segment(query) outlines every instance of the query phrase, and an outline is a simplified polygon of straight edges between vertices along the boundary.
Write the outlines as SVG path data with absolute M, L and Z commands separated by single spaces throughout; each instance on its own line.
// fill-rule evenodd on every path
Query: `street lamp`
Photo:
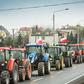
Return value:
M 55 28 L 55 13 L 68 10 L 70 9 L 66 8 L 65 9 L 59 10 L 53 12 L 53 46 L 55 43 L 55 38 L 54 34 Z
M 55 13 L 68 10 L 70 9 L 66 8 L 65 9 L 59 10 L 53 12 L 53 34 L 55 30 Z

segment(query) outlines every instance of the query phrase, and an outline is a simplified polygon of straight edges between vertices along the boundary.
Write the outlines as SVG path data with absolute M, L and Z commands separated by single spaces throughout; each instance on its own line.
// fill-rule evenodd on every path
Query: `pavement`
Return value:
M 19 84 L 84 84 L 83 77 L 81 81 L 83 82 L 81 83 L 77 83 L 79 82 L 81 77 L 84 76 L 84 63 L 81 64 L 73 64 L 73 67 L 68 68 L 64 68 L 63 70 L 58 71 L 52 70 L 50 74 L 50 75 L 39 76 L 37 75 L 37 71 L 35 71 L 33 72 L 31 80 L 28 80 L 27 82 L 27 80 L 23 82 L 19 82 Z M 76 81 L 76 83 L 72 82 L 75 81 Z

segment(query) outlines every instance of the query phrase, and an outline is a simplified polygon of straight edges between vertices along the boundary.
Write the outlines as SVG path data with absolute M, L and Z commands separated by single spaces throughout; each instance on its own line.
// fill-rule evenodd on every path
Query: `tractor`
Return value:
M 59 44 L 55 46 L 59 46 L 62 50 L 63 54 L 62 52 L 62 55 L 64 59 L 65 68 L 66 67 L 72 67 L 72 62 L 73 64 L 72 59 L 71 51 L 69 50 L 70 48 L 70 46 L 66 44 Z
M 83 58 L 82 53 L 83 55 L 82 51 L 81 46 L 80 44 L 70 44 L 70 48 L 71 46 L 70 50 L 72 53 L 72 58 L 74 63 L 82 63 L 82 56 Z
M 51 67 L 56 69 L 57 70 L 63 69 L 64 65 L 64 59 L 62 55 L 62 51 L 60 47 L 56 46 L 49 46 L 48 51 L 50 55 L 50 57 Z
M 11 82 L 13 84 L 17 84 L 18 80 L 18 71 L 17 62 L 16 64 L 15 59 L 11 58 L 10 57 L 9 52 L 7 52 L 11 49 L 10 48 L 4 47 L 0 47 L 0 74 L 1 84 L 9 84 Z M 9 58 L 11 59 L 8 59 Z
M 24 48 L 11 48 L 10 50 L 10 54 L 12 58 L 14 58 L 17 64 L 18 68 L 18 73 L 19 81 L 30 80 L 31 78 L 31 64 L 29 60 L 27 58 L 26 49 Z
M 30 67 L 32 67 L 32 71 L 37 70 L 38 70 L 38 75 L 42 76 L 46 74 L 50 74 L 50 62 L 49 55 L 47 51 L 47 48 L 45 44 L 39 44 L 33 43 L 35 44 L 26 44 L 27 55 L 29 60 L 30 60 L 32 66 Z
M 31 67 L 30 63 L 26 57 L 25 49 L 20 49 L 22 48 L 18 49 L 20 48 L 10 48 L 2 47 L 1 49 L 0 47 L 1 52 L 0 59 L 1 60 L 0 63 L 0 72 L 1 84 L 9 84 L 9 83 L 13 84 L 17 84 L 19 80 L 22 81 L 26 79 L 30 79 L 31 77 Z M 25 76 L 24 74 L 25 72 Z

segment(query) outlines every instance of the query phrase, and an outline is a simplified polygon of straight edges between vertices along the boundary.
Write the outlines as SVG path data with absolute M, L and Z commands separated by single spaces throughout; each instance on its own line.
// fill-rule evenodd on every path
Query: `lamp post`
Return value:
M 68 10 L 70 9 L 66 8 L 65 9 L 59 10 L 53 12 L 53 46 L 55 42 L 54 30 L 55 32 L 55 13 Z
M 69 10 L 67 7 L 66 9 L 58 10 L 53 12 L 53 33 L 55 30 L 55 13 L 63 11 Z

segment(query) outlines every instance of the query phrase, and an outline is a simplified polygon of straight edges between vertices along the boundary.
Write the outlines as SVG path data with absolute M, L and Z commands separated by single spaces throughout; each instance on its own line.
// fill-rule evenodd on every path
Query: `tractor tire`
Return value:
M 45 63 L 45 74 L 50 74 L 51 66 L 50 65 L 50 61 L 46 62 Z
M 25 74 L 26 76 L 25 68 L 23 68 L 19 70 L 19 81 L 25 81 Z
M 82 62 L 84 62 L 84 55 L 82 55 Z
M 70 57 L 65 57 L 65 67 L 70 67 Z
M 0 81 L 1 83 L 2 84 L 10 84 L 10 75 L 8 71 L 6 71 L 6 78 L 4 80 L 2 76 Z
M 72 67 L 73 61 L 72 60 L 72 56 L 70 59 L 70 67 Z
M 31 64 L 29 62 L 26 69 L 26 75 L 25 79 L 28 80 L 32 79 L 31 78 L 32 71 L 31 68 Z
M 39 76 L 43 76 L 45 72 L 44 62 L 39 62 L 38 65 L 38 74 Z
M 80 57 L 80 63 L 84 62 L 83 61 L 82 58 L 82 54 Z
M 19 76 L 18 71 L 18 67 L 16 63 L 14 63 L 14 65 L 12 73 L 12 82 L 11 80 L 12 83 L 10 84 L 17 84 L 18 82 L 18 76 L 19 78 L 18 74 Z
M 60 69 L 62 70 L 64 66 L 64 58 L 62 57 L 60 61 Z
M 77 62 L 79 65 L 80 61 L 80 56 L 77 56 Z
M 60 60 L 56 60 L 56 70 L 60 70 Z

